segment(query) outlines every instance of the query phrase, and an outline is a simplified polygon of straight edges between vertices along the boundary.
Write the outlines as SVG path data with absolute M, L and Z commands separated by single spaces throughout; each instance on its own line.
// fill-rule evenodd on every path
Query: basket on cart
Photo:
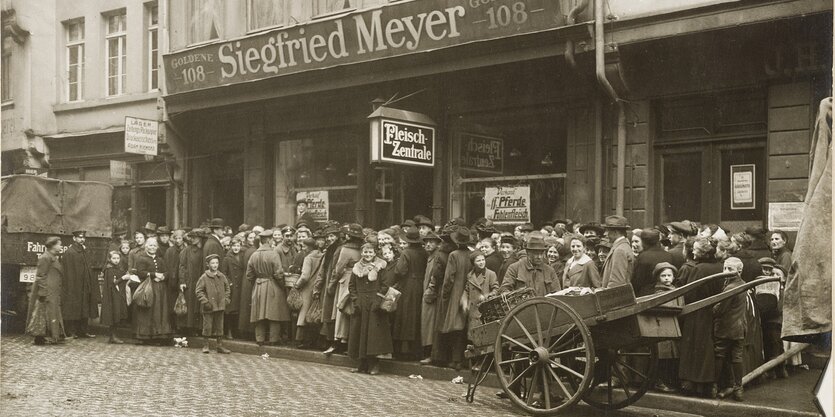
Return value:
M 485 300 L 477 306 L 481 315 L 482 324 L 502 319 L 516 306 L 526 300 L 535 297 L 535 293 L 533 289 L 527 287 L 494 296 Z

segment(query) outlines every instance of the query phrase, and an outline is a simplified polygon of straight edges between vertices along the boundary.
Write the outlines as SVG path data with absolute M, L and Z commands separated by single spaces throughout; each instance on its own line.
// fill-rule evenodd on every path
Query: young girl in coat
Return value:
M 227 354 L 232 352 L 222 346 L 222 340 L 224 333 L 224 311 L 230 301 L 231 291 L 228 279 L 223 273 L 219 271 L 220 262 L 219 255 L 211 254 L 205 258 L 208 268 L 198 280 L 195 291 L 197 298 L 201 305 L 202 317 L 202 334 L 205 340 L 203 353 L 209 353 L 209 338 L 215 338 L 217 342 L 217 352 Z
M 128 306 L 125 291 L 125 286 L 129 277 L 122 268 L 123 258 L 119 251 L 111 251 L 108 255 L 108 261 L 103 272 L 104 278 L 104 296 L 102 297 L 101 318 L 101 324 L 110 328 L 110 337 L 108 342 L 112 344 L 123 344 L 124 342 L 116 336 L 116 327 L 122 321 L 128 318 Z
M 498 293 L 499 285 L 496 273 L 491 270 L 486 268 L 486 256 L 479 250 L 469 253 L 469 257 L 472 265 L 472 269 L 467 275 L 467 281 L 465 285 L 464 296 L 462 296 L 462 307 L 467 314 L 468 318 L 468 328 L 472 328 L 481 324 L 481 314 L 477 306 L 486 299 L 491 296 Z
M 374 245 L 367 243 L 361 246 L 361 259 L 353 265 L 348 289 L 353 311 L 350 322 L 350 334 L 348 338 L 348 353 L 351 358 L 359 361 L 358 366 L 352 372 L 366 372 L 372 375 L 379 374 L 379 357 L 389 357 L 393 351 L 393 344 L 391 336 L 390 316 L 388 312 L 380 309 L 382 298 L 376 294 L 385 294 L 388 290 L 388 286 L 383 281 L 381 271 L 386 266 L 386 262 L 376 257 L 376 253 Z
M 658 380 L 655 385 L 655 389 L 661 392 L 673 392 L 676 390 L 672 387 L 678 386 L 678 362 L 679 354 L 677 341 L 670 340 L 658 343 Z M 667 262 L 663 262 L 656 265 L 653 271 L 653 275 L 656 283 L 654 289 L 655 294 L 666 292 L 677 288 L 673 283 L 679 270 L 675 266 Z M 668 306 L 683 306 L 683 299 L 679 297 L 665 304 Z

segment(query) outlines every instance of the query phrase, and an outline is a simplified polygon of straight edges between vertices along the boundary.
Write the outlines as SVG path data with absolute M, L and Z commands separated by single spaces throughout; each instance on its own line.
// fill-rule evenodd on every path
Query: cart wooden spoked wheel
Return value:
M 590 390 L 583 396 L 583 401 L 599 409 L 606 410 L 614 410 L 623 408 L 632 404 L 640 399 L 652 386 L 656 379 L 658 360 L 657 346 L 655 344 L 641 347 L 627 348 L 598 349 L 596 353 L 595 377 Z
M 590 331 L 579 315 L 568 304 L 556 299 L 540 297 L 523 302 L 510 311 L 501 323 L 494 347 L 494 365 L 499 382 L 506 395 L 516 406 L 533 415 L 553 415 L 579 401 L 587 392 L 593 379 L 595 362 L 595 353 Z

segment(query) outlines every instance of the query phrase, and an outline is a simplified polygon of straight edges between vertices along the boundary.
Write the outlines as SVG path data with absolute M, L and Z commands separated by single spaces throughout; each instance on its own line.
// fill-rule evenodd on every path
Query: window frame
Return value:
M 105 19 L 105 91 L 105 97 L 117 97 L 125 94 L 127 81 L 126 77 L 127 63 L 126 61 L 127 55 L 126 51 L 127 47 L 127 17 L 126 10 L 121 10 L 104 15 Z M 110 41 L 117 38 L 118 49 L 117 74 L 116 78 L 118 88 L 116 93 L 111 94 L 110 89 L 110 78 L 111 80 L 110 67 L 111 52 Z M 124 26 L 121 30 L 114 32 L 110 32 L 110 19 L 114 18 L 122 16 L 124 20 Z
M 223 39 L 223 29 L 222 25 L 225 17 L 225 8 L 226 4 L 225 0 L 217 0 L 220 11 L 220 15 L 216 16 L 218 25 L 216 27 L 218 34 L 217 38 L 201 40 L 197 40 L 193 39 L 193 33 L 194 31 L 192 26 L 195 6 L 195 0 L 186 0 L 186 39 L 187 47 L 191 47 L 208 44 Z
M 84 96 L 83 91 L 84 85 L 85 63 L 85 53 L 86 29 L 84 20 L 81 18 L 64 22 L 65 36 L 65 53 L 66 67 L 65 65 L 67 83 L 64 95 L 65 101 L 69 103 L 84 101 Z M 71 97 L 72 84 L 70 81 L 70 74 L 71 68 L 70 59 L 73 49 L 77 55 L 77 59 L 78 75 L 76 84 L 77 86 L 77 98 L 73 100 Z M 80 37 L 73 41 L 70 37 L 72 31 L 70 28 L 75 25 L 80 25 Z
M 289 13 L 288 0 L 281 0 L 281 5 L 283 17 L 283 22 L 278 24 L 270 25 L 257 28 L 251 28 L 252 14 L 252 4 L 254 0 L 246 0 L 246 32 L 247 34 L 260 32 L 284 27 L 286 26 L 287 16 Z
M 148 60 L 148 74 L 146 87 L 149 92 L 159 91 L 159 58 L 159 7 L 157 3 L 149 3 L 146 6 L 147 27 L 146 25 Z M 152 41 L 156 35 L 156 42 Z M 154 58 L 156 58 L 156 65 L 154 65 Z M 153 21 L 156 17 L 156 22 Z
M 0 68 L 2 68 L 2 73 L 0 76 L 0 95 L 0 101 L 3 105 L 11 103 L 14 101 L 14 96 L 12 87 L 12 75 L 11 71 L 12 61 L 12 51 L 7 48 L 3 48 L 2 55 L 0 58 Z

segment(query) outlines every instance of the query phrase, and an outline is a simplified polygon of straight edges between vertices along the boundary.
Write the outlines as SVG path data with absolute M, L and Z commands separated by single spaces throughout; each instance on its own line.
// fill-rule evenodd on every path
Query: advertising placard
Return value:
M 110 160 L 110 177 L 111 183 L 115 183 L 120 184 L 130 182 L 132 174 L 131 168 L 130 164 L 124 161 Z
M 503 139 L 467 133 L 461 133 L 459 136 L 459 166 L 463 170 L 496 174 L 502 174 L 503 170 Z
M 730 199 L 732 210 L 756 209 L 755 184 L 755 164 L 742 164 L 740 165 L 730 165 L 731 193 Z
M 158 144 L 159 122 L 155 120 L 143 119 L 131 117 L 125 117 L 125 130 L 124 135 L 125 145 L 125 152 L 130 153 L 156 156 L 158 153 Z
M 800 226 L 803 215 L 804 202 L 778 202 L 768 204 L 768 230 L 798 231 Z
M 300 191 L 296 193 L 297 211 L 297 219 L 309 218 L 317 222 L 324 222 L 329 220 L 329 197 L 327 189 L 319 191 Z
M 518 186 L 508 186 L 486 187 L 484 196 L 485 208 L 485 217 L 497 224 L 510 224 L 530 222 L 530 185 L 520 185 Z

